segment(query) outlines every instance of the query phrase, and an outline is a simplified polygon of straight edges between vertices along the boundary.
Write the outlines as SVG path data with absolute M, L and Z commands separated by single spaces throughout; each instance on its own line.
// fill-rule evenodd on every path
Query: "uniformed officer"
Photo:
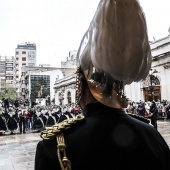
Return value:
M 139 120 L 127 114 L 124 110 L 127 106 L 128 101 L 124 94 L 124 86 L 133 82 L 137 82 L 146 78 L 150 70 L 152 58 L 148 38 L 145 17 L 138 1 L 136 0 L 101 0 L 94 17 L 87 31 L 84 35 L 79 48 L 77 56 L 77 62 L 78 66 L 77 73 L 77 101 L 80 105 L 84 115 L 78 115 L 77 118 L 73 118 L 57 124 L 50 129 L 46 130 L 41 133 L 43 140 L 38 143 L 35 158 L 35 170 L 71 170 L 122 170 L 126 169 L 135 170 L 154 170 L 158 169 L 165 170 L 170 170 L 170 151 L 168 145 L 158 131 L 145 120 L 145 118 Z

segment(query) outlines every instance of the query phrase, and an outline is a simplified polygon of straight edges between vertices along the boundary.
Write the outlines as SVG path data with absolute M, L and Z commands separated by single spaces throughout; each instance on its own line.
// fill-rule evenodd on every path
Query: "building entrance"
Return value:
M 145 102 L 154 100 L 154 101 L 158 102 L 156 101 L 161 100 L 161 95 L 160 86 L 153 86 L 153 88 L 151 91 L 150 87 L 147 87 L 143 89 L 144 92 Z
M 144 97 L 145 102 L 155 100 L 153 101 L 157 101 L 160 100 L 161 102 L 161 93 L 160 82 L 158 78 L 152 75 L 153 76 L 152 78 L 152 82 L 151 84 L 151 80 L 150 76 L 147 76 L 147 77 L 143 83 L 143 87 Z

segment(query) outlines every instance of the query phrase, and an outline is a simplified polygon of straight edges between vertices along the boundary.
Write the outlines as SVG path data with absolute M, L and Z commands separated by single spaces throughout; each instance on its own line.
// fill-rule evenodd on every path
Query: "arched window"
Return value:
M 159 85 L 160 85 L 160 81 L 158 77 L 156 77 L 153 75 L 148 75 L 144 81 L 143 82 L 143 87 L 147 87 L 151 86 L 151 79 L 152 81 L 152 86 Z M 150 78 L 150 76 L 151 76 L 151 77 Z

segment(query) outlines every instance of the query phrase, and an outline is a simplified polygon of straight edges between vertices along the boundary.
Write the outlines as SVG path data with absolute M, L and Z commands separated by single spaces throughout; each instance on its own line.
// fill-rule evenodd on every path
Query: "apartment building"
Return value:
M 16 82 L 16 77 L 15 73 L 16 73 L 15 61 L 15 57 L 13 56 L 0 56 L 0 83 L 1 85 L 3 81 L 4 82 L 11 84 L 15 84 Z
M 36 45 L 35 43 L 31 43 L 27 42 L 24 44 L 18 44 L 16 49 L 15 50 L 16 66 L 16 86 L 18 94 L 19 95 L 21 87 L 20 88 L 21 83 L 22 69 L 22 67 L 29 66 L 36 66 Z

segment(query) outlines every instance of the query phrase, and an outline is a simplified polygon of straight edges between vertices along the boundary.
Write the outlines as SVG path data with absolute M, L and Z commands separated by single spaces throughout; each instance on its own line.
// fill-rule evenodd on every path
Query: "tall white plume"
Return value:
M 84 35 L 81 41 L 77 56 L 77 64 L 80 65 L 83 70 L 90 70 L 92 65 L 99 72 L 104 72 L 111 75 L 113 79 L 123 81 L 124 85 L 139 81 L 146 78 L 149 72 L 151 65 L 151 54 L 149 42 L 148 40 L 147 29 L 145 18 L 142 8 L 137 0 L 101 0 L 99 4 L 96 12 L 93 18 L 87 31 Z

